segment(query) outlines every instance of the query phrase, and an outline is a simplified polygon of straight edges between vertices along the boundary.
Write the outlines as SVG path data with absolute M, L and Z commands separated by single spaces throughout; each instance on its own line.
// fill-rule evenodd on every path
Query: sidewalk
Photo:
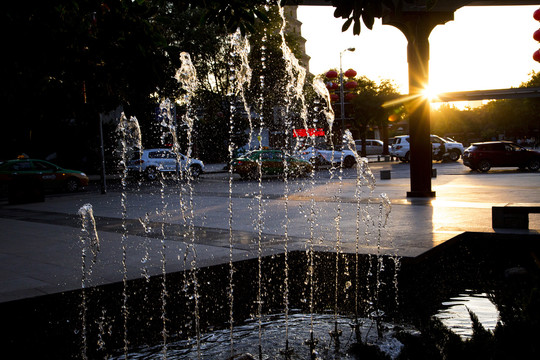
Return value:
M 318 205 L 316 250 L 336 251 L 335 208 L 341 212 L 339 233 L 342 238 L 342 252 L 355 252 L 355 216 L 359 200 L 355 197 L 355 180 L 344 180 L 339 188 L 336 183 L 318 179 L 311 189 L 304 188 L 301 181 L 289 183 L 287 234 L 283 225 L 284 183 L 276 181 L 266 182 L 261 201 L 265 209 L 264 230 L 258 235 L 253 223 L 256 218 L 259 187 L 258 182 L 237 182 L 230 190 L 228 182 L 205 176 L 194 188 L 195 220 L 192 226 L 181 225 L 183 215 L 178 202 L 178 193 L 174 188 L 161 195 L 159 190 L 135 192 L 127 197 L 125 217 L 122 213 L 122 194 L 110 190 L 106 195 L 82 192 L 72 195 L 49 196 L 44 202 L 18 205 L 0 204 L 0 302 L 15 300 L 81 288 L 83 271 L 92 270 L 85 287 L 121 281 L 125 272 L 130 279 L 189 269 L 192 265 L 192 253 L 197 252 L 196 264 L 201 267 L 229 262 L 231 255 L 234 261 L 257 257 L 259 240 L 264 255 L 283 252 L 285 239 L 289 243 L 288 251 L 305 250 L 309 229 L 305 218 L 311 198 Z M 390 199 L 391 211 L 381 239 L 377 238 L 377 226 L 370 228 L 371 243 L 362 245 L 361 252 L 395 254 L 406 257 L 415 257 L 464 232 L 508 233 L 539 236 L 540 216 L 530 216 L 530 230 L 494 230 L 491 226 L 491 206 L 509 203 L 540 203 L 540 173 L 507 174 L 494 173 L 487 176 L 439 176 L 433 183 L 437 199 L 406 199 L 409 182 L 406 178 L 379 182 L 371 199 L 363 198 L 361 204 L 374 203 L 374 221 L 382 193 Z M 81 219 L 77 209 L 87 203 L 92 203 L 99 239 L 99 251 L 94 259 L 89 248 L 83 246 L 84 235 L 81 231 Z M 228 214 L 229 198 L 233 199 L 234 230 L 230 231 Z M 223 164 L 208 165 L 207 171 L 217 177 L 223 170 Z M 140 221 L 150 214 L 149 231 L 144 231 Z M 231 254 L 229 245 L 231 233 L 235 244 Z M 159 209 L 166 211 L 163 217 Z

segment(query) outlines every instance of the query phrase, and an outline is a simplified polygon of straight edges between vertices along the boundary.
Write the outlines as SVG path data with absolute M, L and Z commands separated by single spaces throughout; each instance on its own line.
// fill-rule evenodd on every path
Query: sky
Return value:
M 529 80 L 532 71 L 540 72 L 540 64 L 532 59 L 533 52 L 540 48 L 540 43 L 533 39 L 533 32 L 540 28 L 540 23 L 533 18 L 534 11 L 540 7 L 540 1 L 538 6 L 470 6 L 459 9 L 455 12 L 454 20 L 435 27 L 430 36 L 430 90 L 438 92 L 496 89 L 516 87 Z M 355 48 L 355 52 L 344 52 L 342 56 L 343 71 L 351 68 L 377 82 L 383 79 L 392 79 L 402 94 L 408 93 L 408 76 L 406 52 L 407 42 L 404 35 L 395 27 L 382 24 L 378 18 L 372 30 L 362 27 L 360 36 L 353 36 L 352 27 L 345 33 L 340 32 L 344 20 L 333 18 L 333 6 L 299 6 L 297 14 L 302 24 L 302 35 L 306 40 L 306 52 L 310 57 L 310 73 L 321 74 L 332 68 L 339 69 L 339 52 L 351 47 Z

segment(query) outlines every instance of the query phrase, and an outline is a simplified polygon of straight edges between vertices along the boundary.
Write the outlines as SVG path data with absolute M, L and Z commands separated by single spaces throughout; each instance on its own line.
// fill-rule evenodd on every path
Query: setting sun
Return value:
M 537 43 L 533 38 L 533 34 L 538 28 L 538 23 L 533 17 L 533 13 L 537 6 L 465 6 L 455 12 L 454 20 L 435 27 L 430 36 L 429 93 L 425 95 L 432 100 L 437 93 L 509 88 L 518 86 L 528 80 L 531 71 L 540 71 L 540 63 L 533 61 L 532 52 L 538 49 Z M 322 73 L 339 65 L 339 53 L 348 47 L 355 47 L 357 51 L 344 53 L 342 57 L 344 69 L 352 68 L 373 80 L 390 79 L 396 83 L 402 94 L 408 94 L 407 39 L 397 28 L 387 25 L 383 25 L 381 19 L 376 19 L 373 30 L 362 29 L 360 36 L 354 36 L 351 31 L 342 33 L 343 20 L 333 18 L 333 8 L 329 6 L 299 6 L 298 16 L 302 24 L 302 36 L 307 39 L 306 52 L 311 58 L 309 64 L 312 74 Z M 434 102 L 435 107 L 440 103 Z
M 440 92 L 434 86 L 428 85 L 427 85 L 422 92 L 423 96 L 429 100 L 429 102 L 431 102 L 438 99 L 438 95 Z

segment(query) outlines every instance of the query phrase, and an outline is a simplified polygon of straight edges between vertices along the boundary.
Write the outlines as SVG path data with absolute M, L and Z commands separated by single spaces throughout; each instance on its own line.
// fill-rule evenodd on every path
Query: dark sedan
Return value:
M 233 172 L 238 174 L 243 178 L 259 178 L 259 163 L 260 165 L 260 173 L 263 175 L 275 175 L 284 176 L 286 172 L 288 177 L 307 175 L 312 171 L 313 167 L 310 162 L 287 155 L 281 150 L 255 150 L 247 153 L 241 157 L 235 158 L 232 162 Z
M 0 182 L 5 185 L 12 186 L 16 186 L 26 181 L 30 183 L 34 183 L 48 190 L 64 190 L 70 192 L 76 191 L 80 188 L 88 185 L 89 179 L 87 175 L 81 171 L 65 169 L 43 160 L 23 158 L 21 159 L 9 160 L 0 164 Z
M 469 167 L 473 170 L 478 170 L 483 172 L 487 172 L 493 167 L 517 167 L 523 170 L 528 169 L 531 171 L 537 171 L 540 167 L 540 152 L 529 150 L 512 142 L 506 141 L 492 141 L 490 142 L 473 143 L 470 147 L 466 149 L 463 155 L 463 161 L 464 165 Z

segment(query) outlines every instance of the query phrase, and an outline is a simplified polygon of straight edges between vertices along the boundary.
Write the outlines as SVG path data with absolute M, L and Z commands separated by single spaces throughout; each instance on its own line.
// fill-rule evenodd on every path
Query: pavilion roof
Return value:
M 465 6 L 503 6 L 526 5 L 538 5 L 538 0 L 438 0 L 427 10 L 425 6 L 425 0 L 417 0 L 410 4 L 403 2 L 403 11 L 428 11 L 432 12 L 439 11 L 454 11 Z M 331 6 L 332 2 L 325 0 L 304 0 L 299 3 L 303 5 Z

